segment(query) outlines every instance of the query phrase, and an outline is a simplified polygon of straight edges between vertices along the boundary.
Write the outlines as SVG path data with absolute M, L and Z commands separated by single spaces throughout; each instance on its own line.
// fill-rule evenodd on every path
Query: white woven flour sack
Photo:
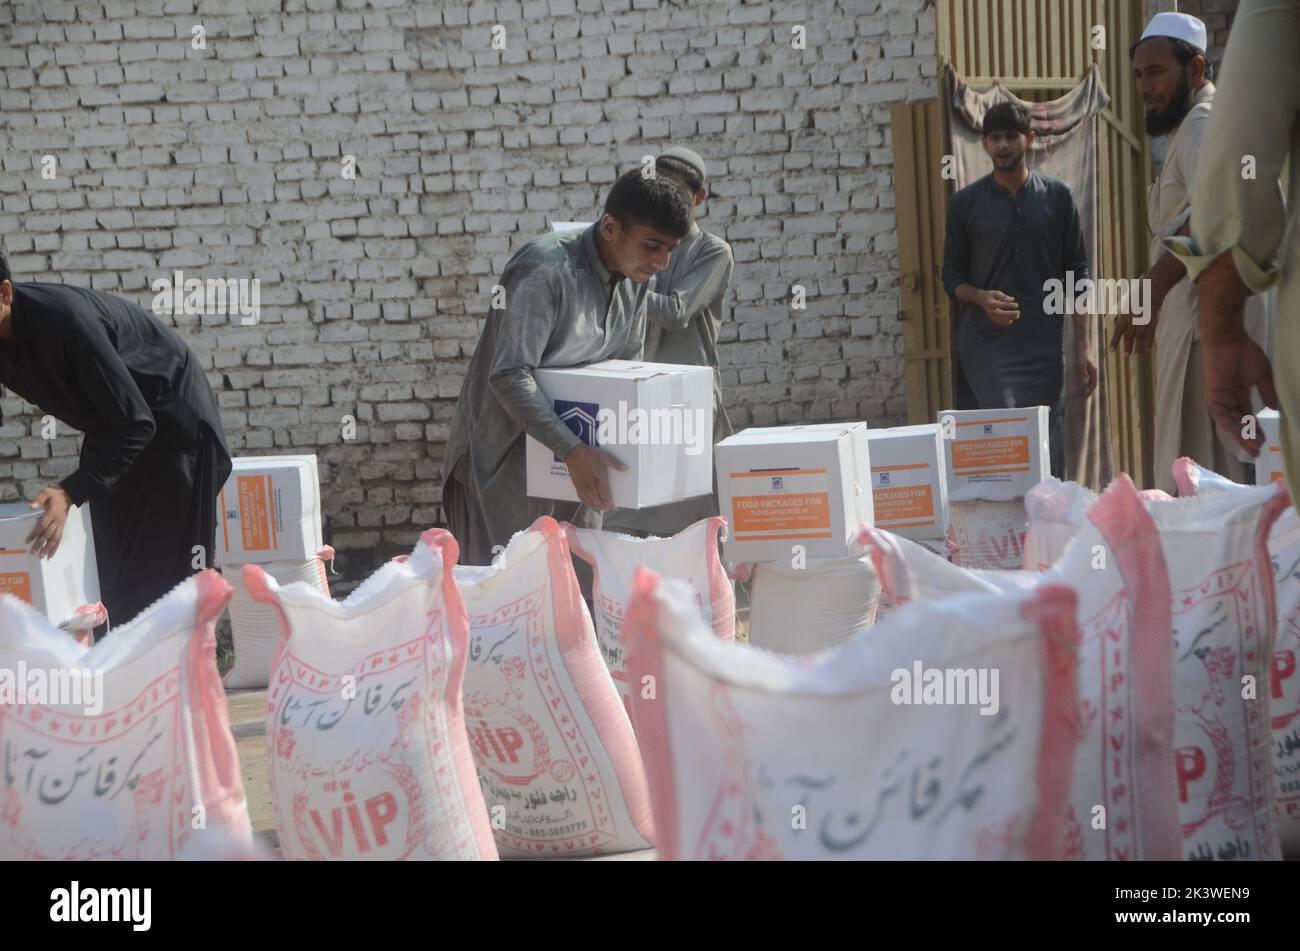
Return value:
M 234 590 L 229 609 L 235 663 L 223 680 L 226 687 L 231 689 L 262 688 L 267 686 L 275 652 L 280 643 L 280 625 L 275 609 L 269 605 L 255 602 L 243 582 L 242 565 L 223 566 L 223 575 Z M 326 545 L 311 560 L 300 562 L 273 562 L 260 566 L 282 586 L 300 582 L 308 584 L 328 597 L 329 591 L 325 563 L 334 557 L 334 550 Z
M 752 575 L 749 644 L 785 654 L 809 655 L 857 636 L 875 624 L 880 588 L 869 554 L 863 551 L 854 557 L 831 559 L 808 559 L 802 567 L 794 567 L 788 562 L 763 562 L 756 565 Z
M 230 597 L 230 589 L 214 570 L 205 570 L 177 587 L 87 651 L 14 596 L 0 596 L 0 741 L 5 763 L 0 775 L 0 859 L 84 860 L 97 859 L 166 860 L 190 854 L 206 838 L 252 850 L 252 836 L 239 763 L 215 660 L 215 624 Z
M 1077 483 L 1065 482 L 1049 477 L 1029 491 L 1024 501 L 1028 526 L 1024 541 L 1024 569 L 1041 573 L 1057 562 L 1084 521 L 1084 515 L 1098 499 L 1097 493 Z M 1159 490 L 1139 490 L 1138 495 L 1144 502 L 1159 501 L 1170 501 L 1171 497 Z
M 949 537 L 951 541 L 951 561 L 958 566 L 975 569 L 1021 569 L 1024 565 L 1024 546 L 1026 530 L 1026 512 L 1023 500 L 1007 501 L 961 501 L 949 503 Z
M 1187 859 L 1279 859 L 1278 827 L 1272 803 L 1272 736 L 1269 724 L 1268 699 L 1275 626 L 1273 575 L 1266 543 L 1273 523 L 1289 502 L 1284 489 L 1253 488 L 1240 491 L 1146 504 L 1158 527 L 1171 581 L 1174 635 L 1176 724 L 1175 747 L 1176 781 Z M 1242 697 L 1248 675 L 1258 687 L 1253 697 Z
M 868 528 L 862 534 L 872 541 L 885 589 L 894 600 L 924 603 L 997 588 L 1065 584 L 1077 590 L 1080 635 L 1078 707 L 1074 717 L 1078 741 L 1065 828 L 1065 858 L 1107 860 L 1180 859 L 1182 838 L 1174 790 L 1171 612 L 1169 578 L 1156 528 L 1130 480 L 1122 474 L 1088 511 L 1074 543 L 1046 576 L 1035 572 L 969 571 L 905 545 L 907 540 Z
M 1174 500 L 1159 492 L 1139 492 L 1158 529 L 1170 579 L 1174 641 L 1175 763 L 1179 813 L 1184 835 L 1184 856 L 1197 859 L 1278 858 L 1277 824 L 1271 806 L 1270 735 L 1265 687 L 1258 687 L 1255 700 L 1244 696 L 1243 678 L 1250 676 L 1256 685 L 1268 685 L 1275 628 L 1274 588 L 1267 546 L 1270 528 L 1289 499 L 1270 488 L 1245 488 L 1237 492 Z M 1034 490 L 1058 515 L 1062 526 L 1083 496 L 1073 484 L 1045 483 Z M 1061 497 L 1049 499 L 1054 489 Z
M 627 625 L 630 671 L 646 688 L 635 693 L 633 710 L 654 804 L 658 857 L 665 859 L 990 859 L 1059 857 L 1075 738 L 1070 721 L 1075 705 L 1074 593 L 1067 588 L 959 598 L 900 612 L 861 637 L 805 659 L 718 641 L 695 615 L 687 588 L 643 570 L 638 573 Z
M 276 656 L 267 695 L 268 772 L 279 842 L 285 859 L 496 859 L 488 815 L 477 785 L 461 699 L 469 635 L 465 609 L 452 575 L 459 548 L 449 532 L 426 530 L 409 558 L 384 564 L 341 603 L 302 583 L 282 587 L 258 565 L 245 566 L 245 583 L 255 599 L 277 608 L 284 640 Z
M 1289 857 L 1300 857 L 1300 673 L 1297 669 L 1297 659 L 1300 655 L 1300 518 L 1293 504 L 1281 513 L 1269 534 L 1268 545 L 1274 577 L 1277 623 L 1269 683 L 1270 722 L 1274 746 L 1272 761 L 1275 782 L 1274 795 L 1283 855 Z M 1182 497 L 1248 488 L 1194 464 L 1192 459 L 1184 458 L 1174 462 L 1173 474 Z
M 622 628 L 636 568 L 643 564 L 661 575 L 686 582 L 694 592 L 701 616 L 721 640 L 735 639 L 735 596 L 733 582 L 728 578 L 719 556 L 718 539 L 727 519 L 718 515 L 698 521 L 669 538 L 640 538 L 619 533 L 578 528 L 561 522 L 572 554 L 593 566 L 592 600 L 595 612 L 594 625 L 601 652 L 630 716 L 630 689 L 622 638 Z
M 867 548 L 881 586 L 881 603 L 896 610 L 914 602 L 925 603 L 963 594 L 1009 592 L 1032 589 L 1041 582 L 1041 576 L 1031 572 L 987 569 L 969 569 L 954 565 L 931 550 L 901 536 L 870 526 L 862 526 L 857 543 Z
M 1095 492 L 1075 482 L 1065 482 L 1049 477 L 1029 491 L 1024 501 L 1028 526 L 1024 543 L 1024 569 L 1043 572 L 1057 562 L 1084 521 L 1084 515 L 1099 498 Z
M 557 522 L 545 516 L 515 536 L 489 567 L 459 567 L 455 575 L 468 609 L 472 635 L 464 691 L 467 721 L 481 788 L 492 817 L 498 847 L 502 855 L 582 855 L 648 848 L 653 836 L 645 778 L 630 720 L 599 649 L 592 622 L 575 574 L 565 534 Z

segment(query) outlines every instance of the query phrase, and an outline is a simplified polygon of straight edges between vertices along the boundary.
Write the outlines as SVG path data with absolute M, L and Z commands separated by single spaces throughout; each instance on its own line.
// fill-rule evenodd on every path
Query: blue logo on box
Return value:
M 880 472 L 880 485 L 886 485 L 890 484 L 890 472 Z
M 772 477 L 771 482 L 771 490 L 783 490 L 783 477 Z
M 993 435 L 993 424 L 989 423 L 985 423 L 983 426 L 984 435 Z
M 574 434 L 585 444 L 591 446 L 597 446 L 597 420 L 600 404 L 557 399 L 552 402 L 557 415 Z M 553 460 L 560 463 L 561 459 L 557 454 Z

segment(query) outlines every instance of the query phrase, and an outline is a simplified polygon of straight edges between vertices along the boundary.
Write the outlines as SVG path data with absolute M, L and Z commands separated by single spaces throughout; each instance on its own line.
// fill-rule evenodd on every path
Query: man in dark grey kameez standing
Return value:
M 644 177 L 639 169 L 624 174 L 612 187 L 600 220 L 585 230 L 547 234 L 531 240 L 510 259 L 501 278 L 505 304 L 490 311 L 463 384 L 444 459 L 443 509 L 448 526 L 460 545 L 460 564 L 487 565 L 497 549 L 543 514 L 588 527 L 601 528 L 602 513 L 613 508 L 606 469 L 622 464 L 599 448 L 586 445 L 556 414 L 534 379 L 534 368 L 580 366 L 608 359 L 641 359 L 645 334 L 647 281 L 668 264 L 670 254 L 690 229 L 690 203 L 679 186 L 665 179 Z M 574 503 L 526 497 L 525 436 L 532 435 L 565 461 L 580 502 Z
M 1064 182 L 1029 170 L 1025 157 L 1033 138 L 1027 111 L 1017 103 L 1003 102 L 988 109 L 982 131 L 984 148 L 994 163 L 994 171 L 954 194 L 949 207 L 942 279 L 949 295 L 960 301 L 954 337 L 962 371 L 981 410 L 1046 405 L 1050 408 L 1051 473 L 1064 478 L 1064 324 L 1065 316 L 1045 313 L 1046 282 L 1056 278 L 1067 288 L 1089 277 L 1089 267 L 1079 215 L 1069 187 Z M 1086 399 L 1096 387 L 1097 367 L 1087 361 L 1087 389 L 1076 396 Z

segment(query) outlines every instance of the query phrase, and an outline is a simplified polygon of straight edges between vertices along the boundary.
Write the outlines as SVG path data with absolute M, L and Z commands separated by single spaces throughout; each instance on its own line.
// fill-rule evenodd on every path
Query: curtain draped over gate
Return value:
M 985 113 L 993 104 L 1008 100 L 1022 104 L 1028 111 L 1036 138 L 1027 160 L 1031 169 L 1066 182 L 1072 190 L 1079 211 L 1092 277 L 1098 277 L 1100 257 L 1100 205 L 1098 199 L 1098 122 L 1109 101 L 1095 64 L 1074 88 L 1058 99 L 1041 103 L 1022 100 L 1000 84 L 982 92 L 969 87 L 950 66 L 946 67 L 944 87 L 950 116 L 951 152 L 955 159 L 956 188 L 962 188 L 992 171 L 992 163 L 981 146 L 980 133 Z M 1111 481 L 1113 463 L 1110 449 L 1108 404 L 1103 353 L 1104 335 L 1098 318 L 1061 317 L 1067 321 L 1064 336 L 1065 360 L 1065 442 L 1066 478 L 1100 491 Z M 1092 397 L 1085 401 L 1081 396 L 1085 386 L 1084 354 L 1089 354 L 1098 369 L 1099 383 Z

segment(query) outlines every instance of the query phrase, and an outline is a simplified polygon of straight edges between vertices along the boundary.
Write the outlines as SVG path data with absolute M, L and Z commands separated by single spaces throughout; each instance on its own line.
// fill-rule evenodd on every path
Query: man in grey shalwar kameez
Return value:
M 708 195 L 705 160 L 692 150 L 674 146 L 656 158 L 656 173 L 677 181 L 686 189 L 691 201 L 691 225 L 689 233 L 673 253 L 667 268 L 653 278 L 647 297 L 647 317 L 644 361 L 714 368 L 714 442 L 722 440 L 734 432 L 722 402 L 718 363 L 717 345 L 734 268 L 734 258 L 728 242 L 700 228 L 694 214 Z M 640 510 L 621 509 L 604 519 L 606 528 L 669 536 L 703 518 L 718 514 L 716 487 L 713 494 Z
M 624 174 L 611 189 L 601 219 L 585 230 L 546 234 L 530 241 L 510 259 L 501 278 L 505 304 L 490 311 L 462 387 L 443 462 L 443 510 L 448 526 L 460 545 L 460 564 L 489 565 L 495 551 L 543 514 L 586 527 L 601 528 L 601 513 L 612 509 L 606 467 L 622 468 L 619 462 L 599 448 L 586 445 L 555 413 L 534 379 L 534 368 L 579 366 L 608 359 L 641 359 L 645 333 L 647 281 L 664 267 L 690 226 L 690 204 L 680 187 L 668 180 L 644 177 L 639 169 Z M 530 498 L 526 496 L 525 435 L 532 435 L 566 462 L 580 503 Z

